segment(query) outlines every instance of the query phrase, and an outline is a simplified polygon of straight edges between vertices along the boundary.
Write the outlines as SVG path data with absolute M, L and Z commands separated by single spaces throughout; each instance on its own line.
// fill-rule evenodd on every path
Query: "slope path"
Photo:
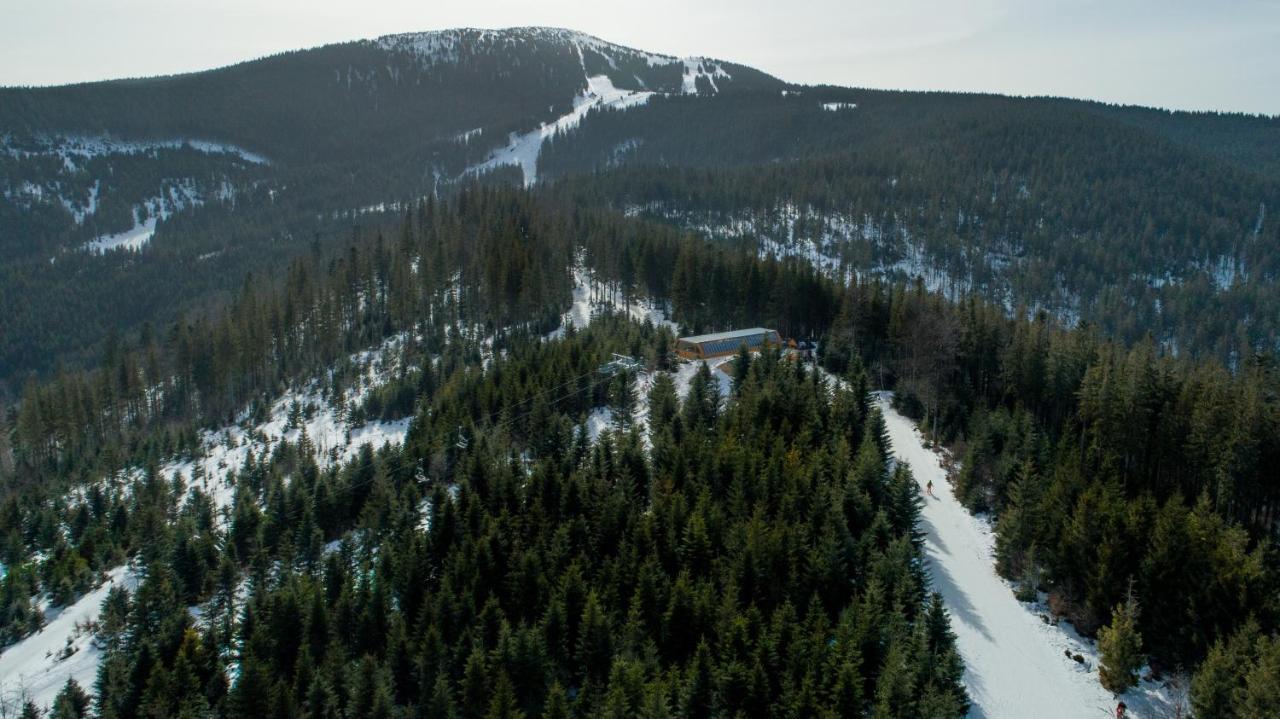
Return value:
M 944 597 L 965 666 L 964 681 L 972 702 L 970 717 L 993 719 L 1057 718 L 1078 719 L 1113 717 L 1118 698 L 1125 700 L 1133 719 L 1171 716 L 1172 691 L 1148 680 L 1117 698 L 1102 687 L 1097 678 L 1097 651 L 1095 643 L 1077 634 L 1069 623 L 1047 624 L 1043 605 L 1018 602 L 1011 586 L 995 572 L 994 536 L 988 520 L 972 515 L 954 496 L 937 454 L 928 448 L 915 424 L 890 406 L 891 393 L 877 393 L 877 403 L 884 416 L 896 460 L 908 463 L 924 498 L 919 527 L 925 536 L 925 557 L 933 588 Z M 1066 650 L 1085 659 L 1081 664 L 1066 656 Z M 928 481 L 933 481 L 933 497 L 924 493 Z

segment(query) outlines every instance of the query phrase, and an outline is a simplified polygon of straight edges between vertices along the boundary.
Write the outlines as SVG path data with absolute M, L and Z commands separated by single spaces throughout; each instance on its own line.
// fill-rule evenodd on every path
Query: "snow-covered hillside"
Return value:
M 157 223 L 184 209 L 204 205 L 204 200 L 193 178 L 187 178 L 181 181 L 166 183 L 159 195 L 145 201 L 133 209 L 135 226 L 123 232 L 101 235 L 86 244 L 84 248 L 93 253 L 99 253 L 111 250 L 125 250 L 138 251 L 147 244 L 154 235 Z M 218 195 L 219 199 L 228 199 L 232 193 L 224 181 Z M 83 216 L 77 216 L 77 224 L 83 224 Z M 91 197 L 90 208 L 96 204 L 95 198 Z M 94 212 L 89 208 L 85 216 Z
M 678 57 L 639 50 L 612 43 L 582 32 L 556 27 L 515 27 L 502 29 L 464 28 L 389 35 L 376 38 L 372 43 L 388 51 L 411 54 L 426 67 L 459 62 L 466 55 L 510 53 L 538 44 L 568 49 L 582 58 L 599 59 L 612 71 L 623 71 L 629 67 L 664 69 L 679 65 L 679 85 L 665 86 L 651 81 L 647 83 L 639 74 L 633 73 L 631 78 L 644 88 L 652 91 L 697 94 L 704 91 L 714 94 L 720 90 L 716 80 L 732 80 L 733 76 L 721 61 L 699 56 Z
M 527 131 L 511 133 L 506 144 L 493 150 L 486 160 L 466 168 L 463 178 L 508 165 L 520 166 L 526 187 L 537 182 L 537 160 L 545 140 L 575 128 L 595 108 L 620 110 L 643 104 L 654 94 L 719 94 L 722 84 L 735 78 L 723 62 L 703 57 L 680 58 L 630 49 L 577 31 L 543 27 L 523 27 L 497 30 L 461 29 L 391 35 L 378 38 L 371 43 L 386 51 L 410 55 L 425 68 L 462 63 L 466 57 L 505 55 L 511 57 L 540 50 L 552 57 L 572 56 L 581 68 L 583 86 L 576 96 L 560 100 L 570 101 L 572 110 Z M 483 128 L 474 128 L 455 135 L 455 139 L 465 143 L 484 136 Z
M 137 575 L 130 567 L 122 566 L 110 571 L 102 584 L 69 606 L 60 608 L 42 607 L 47 622 L 41 630 L 6 648 L 0 654 L 0 695 L 6 699 L 24 697 L 43 709 L 49 707 L 68 679 L 73 679 L 87 691 L 92 691 L 102 651 L 93 642 L 101 606 L 111 589 L 118 586 L 130 590 L 136 587 Z
M 1010 584 L 997 575 L 994 562 L 994 535 L 989 522 L 968 512 L 952 493 L 938 455 L 926 447 L 924 439 L 913 423 L 890 406 L 891 393 L 878 393 L 877 404 L 884 415 L 896 460 L 908 463 L 923 494 L 927 482 L 933 482 L 933 497 L 925 494 L 920 525 L 925 537 L 925 556 L 933 588 L 942 594 L 951 615 L 951 622 L 965 666 L 964 682 L 974 705 L 969 716 L 984 719 L 1022 719 L 1026 717 L 1074 719 L 1111 716 L 1118 700 L 1100 685 L 1097 674 L 1098 654 L 1095 642 L 1081 636 L 1066 622 L 1051 623 L 1045 608 L 1017 601 Z M 1134 719 L 1172 716 L 1177 692 L 1150 680 L 1122 695 Z
M 573 110 L 528 132 L 512 136 L 506 146 L 494 151 L 487 160 L 468 169 L 468 174 L 478 174 L 505 165 L 516 165 L 521 168 L 525 186 L 532 186 L 537 180 L 537 160 L 543 144 L 547 139 L 576 127 L 590 111 L 597 109 L 624 109 L 645 103 L 654 93 L 650 91 L 634 91 L 617 89 L 608 75 L 598 75 L 586 78 L 587 88 L 573 100 Z
M 151 240 L 158 223 L 181 211 L 215 201 L 231 201 L 242 188 L 233 181 L 234 174 L 252 166 L 269 164 L 265 157 L 232 144 L 200 140 L 179 139 L 159 140 L 122 140 L 106 135 L 42 135 L 18 141 L 8 135 L 0 136 L 0 155 L 15 159 L 18 174 L 14 177 L 0 177 L 0 197 L 26 212 L 42 205 L 61 205 L 77 228 L 89 225 L 96 229 L 101 221 L 100 208 L 114 200 L 117 210 L 122 202 L 131 206 L 133 226 L 114 232 L 103 231 L 81 247 L 94 254 L 116 249 L 139 250 Z M 168 175 L 163 163 L 176 158 L 188 163 L 194 154 L 205 163 L 221 163 L 209 174 L 193 174 L 186 164 L 181 174 Z M 139 161 L 149 164 L 155 173 L 154 182 L 140 182 L 127 170 L 138 167 Z M 30 179 L 16 179 L 30 172 Z
M 667 317 L 667 310 L 657 302 L 649 298 L 634 298 L 628 306 L 621 306 L 601 288 L 597 292 L 592 289 L 597 287 L 593 281 L 591 272 L 580 262 L 572 270 L 574 279 L 573 298 L 571 306 L 561 317 L 560 327 L 547 334 L 546 339 L 557 339 L 563 336 L 568 327 L 572 326 L 581 329 L 586 328 L 598 313 L 606 311 L 627 311 L 630 318 L 639 323 L 649 322 L 657 326 L 665 326 L 678 335 L 679 330 L 678 325 Z
M 358 379 L 341 398 L 324 396 L 318 379 L 290 389 L 272 403 L 265 419 L 255 422 L 246 412 L 238 423 L 202 432 L 200 456 L 175 459 L 161 466 L 161 473 L 169 480 L 179 477 L 198 486 L 208 494 L 218 510 L 230 507 L 235 495 L 235 487 L 229 474 L 238 470 L 250 455 L 262 457 L 282 441 L 297 443 L 305 436 L 310 443 L 313 456 L 322 468 L 353 459 L 366 444 L 376 450 L 386 444 L 400 445 L 407 434 L 411 419 L 407 418 L 387 422 L 373 421 L 354 426 L 349 417 L 349 408 L 363 402 L 370 392 L 388 381 L 399 369 L 397 350 L 406 338 L 398 334 L 375 349 L 352 355 L 348 361 L 360 371 Z
M 357 377 L 341 396 L 325 396 L 318 379 L 293 387 L 271 403 L 263 418 L 254 419 L 247 410 L 235 424 L 201 433 L 201 447 L 196 456 L 174 458 L 160 466 L 159 472 L 168 482 L 179 478 L 207 494 L 220 515 L 231 506 L 237 492 L 233 478 L 250 455 L 263 457 L 282 441 L 297 443 L 305 436 L 310 443 L 315 460 L 322 468 L 354 458 L 365 445 L 375 448 L 403 443 L 411 418 L 385 422 L 375 421 L 354 424 L 349 418 L 349 407 L 357 405 L 400 370 L 399 351 L 406 337 L 397 334 L 377 348 L 350 356 L 347 362 L 357 370 Z M 38 603 L 47 621 L 43 628 L 0 652 L 0 696 L 10 697 L 23 693 L 41 707 L 49 706 L 68 678 L 73 678 L 87 691 L 92 692 L 101 652 L 92 644 L 101 605 L 112 586 L 136 587 L 138 577 L 132 568 L 121 566 L 108 572 L 104 582 L 67 607 L 52 607 L 44 597 Z M 102 482 L 130 482 L 141 478 L 141 469 L 135 468 Z M 72 495 L 72 501 L 85 502 L 87 492 L 81 489 Z

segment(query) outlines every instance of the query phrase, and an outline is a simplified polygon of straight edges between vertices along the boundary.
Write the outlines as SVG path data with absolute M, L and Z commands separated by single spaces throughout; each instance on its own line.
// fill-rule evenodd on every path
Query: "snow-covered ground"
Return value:
M 718 93 L 718 87 L 715 81 L 717 78 L 726 79 L 732 79 L 730 74 L 725 71 L 718 63 L 699 57 L 688 57 L 682 59 L 684 69 L 682 79 L 682 90 L 684 94 L 698 94 L 698 79 L 705 79 L 709 84 L 712 95 Z
M 199 139 L 175 138 L 159 140 L 125 140 L 106 135 L 54 135 L 37 137 L 30 146 L 19 148 L 12 145 L 7 137 L 0 140 L 0 149 L 15 157 L 27 157 L 51 154 L 57 154 L 62 160 L 67 170 L 75 171 L 77 165 L 93 157 L 116 154 L 135 154 L 152 152 L 162 149 L 179 149 L 185 146 L 205 154 L 232 154 L 247 162 L 255 164 L 270 164 L 265 156 L 252 152 L 233 144 Z
M 44 607 L 46 625 L 39 631 L 4 649 L 0 656 L 0 696 L 7 698 L 24 695 L 41 708 L 49 708 L 68 678 L 74 678 L 85 691 L 92 691 L 102 653 L 94 644 L 93 637 L 103 601 L 114 586 L 121 586 L 131 590 L 137 586 L 137 576 L 131 568 L 120 566 L 110 571 L 105 582 L 69 606 L 57 609 Z
M 159 472 L 169 481 L 179 476 L 205 491 L 219 512 L 232 504 L 236 490 L 231 476 L 241 468 L 250 453 L 261 457 L 283 440 L 298 442 L 304 431 L 311 442 L 315 458 L 322 467 L 354 458 L 364 445 L 402 444 L 410 425 L 410 418 L 387 422 L 372 421 L 352 429 L 346 419 L 348 405 L 362 402 L 369 392 L 388 381 L 399 368 L 398 349 L 406 337 L 397 334 L 375 349 L 355 354 L 349 360 L 363 371 L 340 405 L 322 396 L 316 381 L 291 390 L 272 403 L 265 420 L 251 424 L 247 412 L 240 423 L 201 433 L 201 455 L 191 458 L 175 458 L 161 465 Z M 113 586 L 136 587 L 137 577 L 131 568 L 121 566 L 110 571 L 105 582 L 68 607 L 53 608 L 41 600 L 46 626 L 0 652 L 0 696 L 7 698 L 23 693 L 43 708 L 51 704 L 68 677 L 75 678 L 86 691 L 92 692 L 101 653 L 92 643 L 101 603 Z M 296 405 L 303 416 L 290 428 L 289 417 Z M 140 476 L 140 469 L 123 473 L 126 479 Z M 73 498 L 83 502 L 87 492 L 81 490 Z M 192 615 L 199 620 L 203 610 L 195 606 Z
M 611 408 L 607 407 L 597 407 L 592 410 L 587 417 L 586 424 L 589 439 L 593 442 L 598 441 L 601 435 L 607 430 L 614 426 L 615 422 L 614 414 Z
M 673 378 L 677 396 L 683 400 L 689 389 L 691 382 L 698 372 L 701 365 L 706 364 L 711 369 L 713 378 L 717 380 L 722 399 L 728 397 L 732 390 L 732 376 L 721 368 L 735 361 L 735 355 L 705 360 L 684 361 L 678 366 Z
M 320 466 L 325 467 L 354 458 L 365 444 L 377 449 L 385 444 L 398 445 L 403 442 L 412 419 L 408 417 L 390 422 L 371 421 L 353 429 L 347 421 L 347 404 L 361 404 L 370 391 L 388 381 L 397 369 L 396 351 L 405 338 L 399 334 L 383 343 L 380 348 L 355 354 L 350 359 L 353 364 L 364 367 L 364 373 L 346 394 L 344 404 L 340 406 L 322 396 L 316 382 L 290 390 L 273 402 L 266 420 L 250 426 L 248 421 L 201 433 L 202 457 L 174 460 L 161 466 L 161 474 L 170 480 L 177 476 L 198 486 L 209 495 L 217 510 L 230 507 L 235 495 L 235 487 L 230 475 L 241 468 L 250 453 L 261 457 L 281 441 L 298 442 L 305 432 L 313 448 L 313 455 Z M 302 415 L 291 428 L 289 417 L 296 405 Z
M 94 254 L 115 250 L 140 251 L 150 240 L 154 235 L 158 217 L 152 216 L 143 221 L 135 223 L 134 227 L 119 233 L 100 236 L 84 245 L 85 249 Z
M 605 296 L 593 296 L 591 272 L 581 262 L 573 268 L 574 283 L 571 306 L 561 317 L 560 327 L 546 335 L 547 340 L 561 339 L 570 324 L 577 329 L 585 329 L 600 310 L 614 311 L 622 309 Z M 666 311 L 656 302 L 649 298 L 636 298 L 626 308 L 629 318 L 639 323 L 650 322 L 656 326 L 667 326 L 674 333 L 679 333 L 678 325 L 667 318 Z
M 146 200 L 134 209 L 134 226 L 122 232 L 98 237 L 84 245 L 85 249 L 93 253 L 100 253 L 112 250 L 139 251 L 154 237 L 157 221 L 166 220 L 175 213 L 185 208 L 199 206 L 205 203 L 193 178 L 187 178 L 183 180 L 167 183 L 159 195 Z M 97 189 L 96 184 L 90 196 L 90 208 L 82 215 L 77 215 L 77 222 L 83 222 L 83 217 L 93 213 L 97 200 Z M 223 198 L 234 194 L 225 181 L 217 194 Z
M 1047 610 L 1016 600 L 1012 586 L 996 573 L 994 561 L 994 535 L 989 522 L 968 512 L 955 498 L 937 454 L 926 447 L 917 426 L 890 406 L 890 393 L 877 394 L 877 403 L 884 415 L 896 460 L 908 463 L 923 494 L 926 483 L 932 480 L 934 497 L 925 496 L 920 525 L 925 535 L 925 557 L 933 588 L 942 594 L 951 615 L 951 622 L 965 666 L 964 681 L 973 703 L 969 717 L 992 719 L 1056 718 L 1071 719 L 1112 716 L 1118 699 L 1100 685 L 1097 675 L 1098 652 L 1094 642 L 1077 634 L 1068 622 L 1046 623 Z M 1154 682 L 1145 681 L 1122 696 L 1134 719 L 1170 716 L 1174 693 Z M 1083 656 L 1084 662 L 1079 664 L 1064 653 Z
M 522 169 L 525 187 L 533 185 L 537 179 L 537 160 L 544 142 L 549 138 L 578 126 L 587 113 L 597 108 L 608 108 L 623 109 L 644 103 L 655 93 L 647 91 L 634 91 L 618 89 L 607 75 L 598 75 L 587 78 L 587 89 L 573 99 L 573 110 L 526 133 L 511 136 L 507 146 L 494 151 L 487 160 L 468 169 L 466 174 L 476 174 L 506 165 L 517 165 Z

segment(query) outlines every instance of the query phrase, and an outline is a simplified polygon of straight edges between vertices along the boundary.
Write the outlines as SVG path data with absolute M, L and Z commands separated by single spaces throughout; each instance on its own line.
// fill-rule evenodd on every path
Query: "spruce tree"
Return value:
M 1100 655 L 1099 674 L 1102 685 L 1110 691 L 1118 694 L 1137 684 L 1139 671 L 1145 660 L 1142 654 L 1142 642 L 1137 625 L 1139 610 L 1137 602 L 1130 589 L 1128 599 L 1114 609 L 1111 624 L 1099 631 L 1099 645 Z
M 54 701 L 50 715 L 51 719 L 82 719 L 87 716 L 91 702 L 91 698 L 73 678 L 69 678 Z
M 745 344 L 739 346 L 735 359 L 732 365 L 733 379 L 732 386 L 735 397 L 740 394 L 743 386 L 747 380 L 752 361 L 751 353 Z
M 1257 658 L 1246 676 L 1240 715 L 1248 719 L 1280 716 L 1280 636 L 1260 639 L 1257 644 Z
M 492 690 L 492 697 L 489 703 L 484 719 L 523 719 L 524 713 L 519 708 L 511 681 L 505 672 L 501 672 Z

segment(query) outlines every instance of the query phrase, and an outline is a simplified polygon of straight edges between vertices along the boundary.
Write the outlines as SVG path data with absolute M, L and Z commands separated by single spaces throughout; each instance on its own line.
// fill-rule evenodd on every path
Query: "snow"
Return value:
M 587 78 L 587 88 L 573 99 L 573 110 L 528 132 L 521 134 L 512 134 L 507 145 L 494 151 L 487 160 L 468 169 L 465 174 L 473 175 L 507 165 L 516 165 L 521 168 L 526 188 L 537 181 L 537 160 L 544 142 L 557 134 L 577 127 L 588 113 L 597 108 L 624 109 L 645 103 L 655 93 L 648 91 L 634 91 L 618 89 L 607 75 L 597 75 Z
M 114 250 L 139 251 L 147 244 L 154 235 L 158 218 L 152 215 L 144 221 L 135 221 L 134 227 L 120 233 L 101 236 L 85 244 L 84 248 L 95 255 Z
M 108 572 L 106 581 L 69 606 L 59 610 L 45 609 L 47 624 L 39 631 L 4 649 L 0 656 L 0 695 L 7 697 L 23 693 L 39 707 L 49 707 L 69 677 L 74 678 L 85 691 L 92 691 L 102 653 L 94 644 L 92 627 L 100 615 L 102 603 L 111 589 L 117 585 L 132 589 L 136 587 L 138 579 L 134 569 L 120 565 Z
M 87 217 L 91 216 L 96 212 L 101 182 L 100 180 L 96 180 L 90 189 L 87 203 L 82 207 L 64 196 L 59 196 L 59 199 L 67 211 L 72 215 L 74 220 L 77 225 L 82 225 Z
M 826 111 L 830 111 L 851 110 L 857 107 L 857 103 L 847 102 L 827 102 L 822 104 L 822 109 Z
M 425 67 L 459 61 L 464 51 L 471 53 L 491 52 L 537 41 L 557 43 L 571 47 L 579 51 L 586 49 L 601 55 L 613 70 L 619 67 L 618 58 L 641 59 L 650 67 L 667 66 L 681 61 L 672 56 L 657 54 L 618 45 L 581 32 L 562 28 L 533 26 L 507 28 L 498 30 L 467 28 L 388 35 L 377 38 L 372 42 L 385 50 L 411 54 Z
M 730 75 L 716 62 L 700 57 L 688 57 L 681 60 L 684 66 L 682 82 L 682 90 L 684 94 L 698 94 L 697 82 L 698 78 L 705 78 L 710 84 L 712 94 L 718 93 L 718 87 L 715 82 L 716 78 L 731 79 Z
M 919 525 L 925 536 L 925 559 L 934 590 L 941 593 L 950 612 L 959 651 L 965 663 L 964 683 L 973 702 L 970 717 L 990 719 L 1036 717 L 1045 719 L 1108 715 L 1118 701 L 1097 679 L 1098 652 L 1093 641 L 1080 636 L 1068 622 L 1046 623 L 1047 609 L 1016 600 L 1012 586 L 996 573 L 994 562 L 994 535 L 990 522 L 969 513 L 954 496 L 937 454 L 926 448 L 920 432 L 911 421 L 890 407 L 891 392 L 880 392 L 876 398 L 885 420 L 896 459 L 908 463 L 922 492 L 927 482 L 933 481 L 935 497 L 925 496 Z M 1122 695 L 1134 719 L 1162 716 L 1175 699 L 1172 690 L 1147 680 Z M 1067 657 L 1064 652 L 1083 656 L 1083 665 Z
M 65 166 L 69 171 L 75 171 L 77 161 L 83 161 L 93 157 L 114 154 L 131 154 L 155 151 L 161 149 L 178 149 L 185 146 L 205 154 L 233 154 L 245 161 L 255 164 L 270 164 L 265 156 L 252 152 L 233 144 L 202 139 L 175 138 L 155 140 L 124 140 L 105 135 L 67 135 L 63 136 L 44 136 L 35 139 L 39 147 L 34 151 L 14 148 L 5 143 L 5 148 L 10 155 L 20 157 L 48 154 L 55 154 L 62 158 Z
M 370 421 L 359 427 L 350 428 L 346 419 L 346 405 L 362 403 L 368 393 L 391 378 L 399 366 L 392 358 L 405 335 L 395 335 L 376 349 L 354 354 L 349 358 L 353 364 L 366 366 L 365 373 L 345 395 L 343 407 L 321 396 L 317 381 L 287 391 L 272 403 L 266 420 L 251 426 L 244 422 L 201 432 L 201 456 L 187 459 L 174 459 L 161 466 L 160 472 L 168 481 L 180 476 L 206 492 L 218 513 L 232 505 L 236 494 L 232 474 L 240 470 L 250 453 L 259 458 L 270 452 L 280 441 L 299 442 L 304 430 L 313 447 L 313 456 L 322 469 L 355 458 L 364 445 L 377 450 L 386 444 L 401 445 L 410 427 L 411 417 L 390 421 Z M 295 404 L 304 410 L 310 405 L 314 413 L 300 418 L 296 426 L 289 428 L 289 416 Z
M 615 303 L 605 298 L 593 298 L 591 290 L 592 276 L 580 259 L 572 270 L 574 281 L 571 306 L 561 317 L 560 326 L 546 335 L 544 339 L 553 340 L 562 338 L 568 326 L 572 326 L 578 329 L 585 329 L 600 310 L 619 310 Z M 637 323 L 649 322 L 658 327 L 666 326 L 674 333 L 678 333 L 678 325 L 667 318 L 665 309 L 657 302 L 649 298 L 639 298 L 632 301 L 627 308 L 628 316 Z
M 588 435 L 592 442 L 598 441 L 601 435 L 614 424 L 614 416 L 612 410 L 607 407 L 599 407 L 593 409 L 589 414 L 586 423 Z
M 139 251 L 153 238 L 158 221 L 166 220 L 175 213 L 185 208 L 203 205 L 204 201 L 199 192 L 194 177 L 166 183 L 159 195 L 146 200 L 134 209 L 134 226 L 122 232 L 98 237 L 85 244 L 83 248 L 93 254 L 99 254 L 112 250 Z M 95 212 L 97 201 L 97 184 L 90 195 L 89 206 L 84 215 L 77 214 L 76 221 L 81 224 L 85 215 Z
M 590 276 L 587 270 L 580 265 L 573 268 L 574 284 L 570 309 L 562 315 L 560 326 L 547 335 L 547 339 L 560 339 L 569 325 L 579 329 L 586 328 L 591 322 L 593 315 L 593 311 L 589 288 Z
M 712 375 L 718 382 L 721 397 L 726 398 L 732 393 L 732 378 L 724 365 L 731 364 L 736 357 L 732 356 L 703 360 L 682 361 L 674 374 L 673 379 L 677 395 L 682 401 L 688 392 L 691 382 L 699 370 L 700 366 L 706 364 L 712 371 Z

